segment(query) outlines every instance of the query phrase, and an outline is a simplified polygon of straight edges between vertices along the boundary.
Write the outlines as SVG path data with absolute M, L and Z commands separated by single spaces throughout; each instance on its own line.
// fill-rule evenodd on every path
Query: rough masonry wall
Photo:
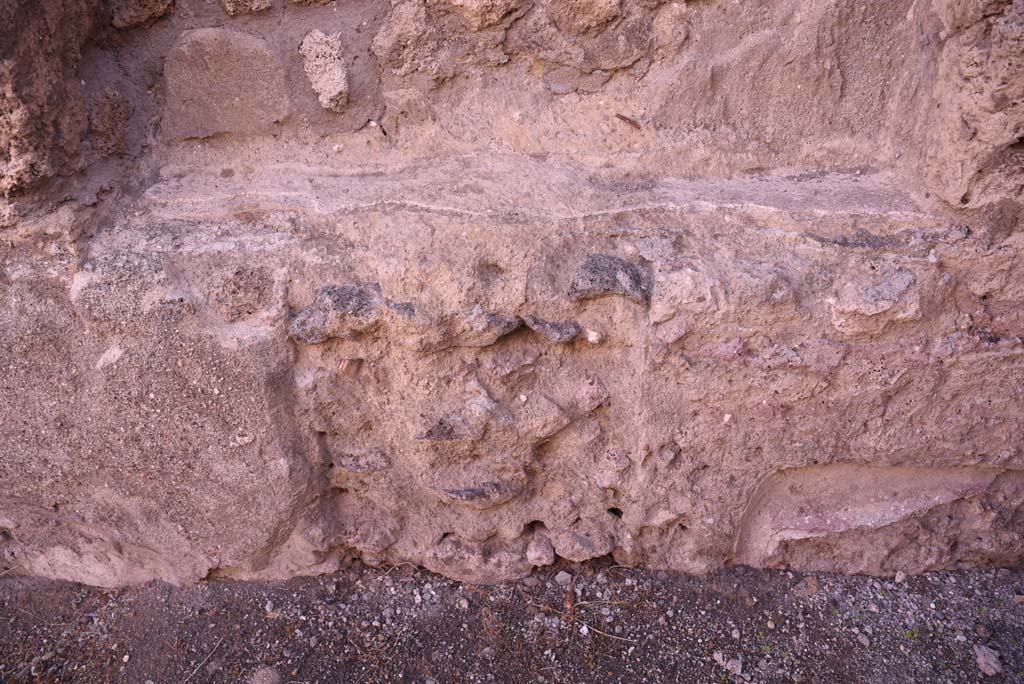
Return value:
M 0 194 L 5 196 L 16 189 L 34 184 L 50 176 L 77 169 L 79 147 L 88 123 L 77 81 L 72 77 L 80 58 L 80 50 L 92 31 L 95 2 L 87 1 L 56 3 L 7 0 L 0 7 L 0 19 L 5 27 L 5 38 L 0 43 L 0 159 L 4 172 L 0 178 Z
M 373 563 L 413 562 L 453 577 L 495 582 L 565 558 L 579 561 L 611 554 L 619 561 L 700 573 L 730 563 L 876 573 L 1020 562 L 1024 555 L 1024 236 L 1021 230 L 1024 16 L 1015 2 L 772 3 L 459 0 L 308 2 L 252 0 L 40 4 L 2 0 L 0 15 L 14 33 L 0 40 L 0 190 L 0 482 L 0 569 L 109 585 L 157 579 L 187 584 L 208 577 L 277 577 L 329 571 L 351 554 Z

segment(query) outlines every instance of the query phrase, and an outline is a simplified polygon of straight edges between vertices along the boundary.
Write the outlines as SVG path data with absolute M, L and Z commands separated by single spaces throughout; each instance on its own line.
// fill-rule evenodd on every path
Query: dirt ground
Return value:
M 68 583 L 9 577 L 0 579 L 0 681 L 163 684 L 173 682 L 243 682 L 249 684 L 509 682 L 886 682 L 1024 682 L 1024 570 L 945 572 L 894 579 L 732 569 L 702 578 L 619 567 L 606 563 L 560 566 L 521 581 L 491 586 L 464 585 L 404 565 L 380 570 L 356 566 L 333 576 L 269 583 L 220 580 L 185 589 L 157 583 L 110 591 Z

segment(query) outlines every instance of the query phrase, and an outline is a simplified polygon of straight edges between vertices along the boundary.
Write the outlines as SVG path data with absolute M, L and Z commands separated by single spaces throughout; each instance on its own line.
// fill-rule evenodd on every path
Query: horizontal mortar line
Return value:
M 1024 348 L 1014 348 L 1008 349 L 987 351 L 967 352 L 958 355 L 951 358 L 951 363 L 954 364 L 966 361 L 973 361 L 989 359 L 997 359 L 1015 356 L 1024 356 Z
M 495 210 L 482 212 L 454 207 L 428 204 L 406 200 L 388 199 L 366 203 L 342 205 L 335 209 L 323 210 L 324 203 L 307 193 L 291 193 L 249 193 L 213 196 L 208 195 L 200 199 L 188 199 L 149 197 L 147 201 L 165 206 L 221 202 L 239 202 L 275 199 L 282 201 L 290 199 L 302 199 L 304 204 L 312 207 L 315 213 L 326 216 L 341 214 L 363 213 L 386 208 L 414 210 L 433 214 L 495 219 L 510 215 L 520 218 L 567 222 L 606 217 L 624 213 L 654 212 L 663 213 L 709 213 L 717 209 L 763 211 L 774 214 L 785 214 L 795 219 L 833 216 L 846 217 L 879 217 L 899 221 L 935 221 L 937 217 L 919 212 L 895 211 L 875 211 L 863 208 L 844 211 L 833 211 L 811 208 L 796 208 L 790 209 L 764 204 L 741 202 L 717 202 L 710 200 L 695 200 L 687 204 L 661 203 L 630 205 L 583 213 L 564 214 L 517 210 Z

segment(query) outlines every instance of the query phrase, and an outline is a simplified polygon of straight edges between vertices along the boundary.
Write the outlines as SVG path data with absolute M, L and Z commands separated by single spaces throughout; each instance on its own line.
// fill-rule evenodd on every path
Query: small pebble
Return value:
M 1002 673 L 1003 669 L 1000 660 L 1000 654 L 992 648 L 982 645 L 975 645 L 973 649 L 978 667 L 984 675 L 993 676 Z

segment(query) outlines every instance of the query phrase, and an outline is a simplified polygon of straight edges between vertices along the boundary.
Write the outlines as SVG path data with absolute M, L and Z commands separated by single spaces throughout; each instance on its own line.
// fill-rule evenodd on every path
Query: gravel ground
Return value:
M 58 582 L 10 577 L 0 579 L 0 681 L 165 684 L 173 682 L 241 682 L 245 684 L 516 682 L 748 682 L 869 683 L 1024 682 L 1024 571 L 964 571 L 885 579 L 735 569 L 700 578 L 593 563 L 559 566 L 521 581 L 494 586 L 463 585 L 405 565 L 385 570 L 358 566 L 334 576 L 269 583 L 220 580 L 185 589 L 157 583 L 111 591 Z

